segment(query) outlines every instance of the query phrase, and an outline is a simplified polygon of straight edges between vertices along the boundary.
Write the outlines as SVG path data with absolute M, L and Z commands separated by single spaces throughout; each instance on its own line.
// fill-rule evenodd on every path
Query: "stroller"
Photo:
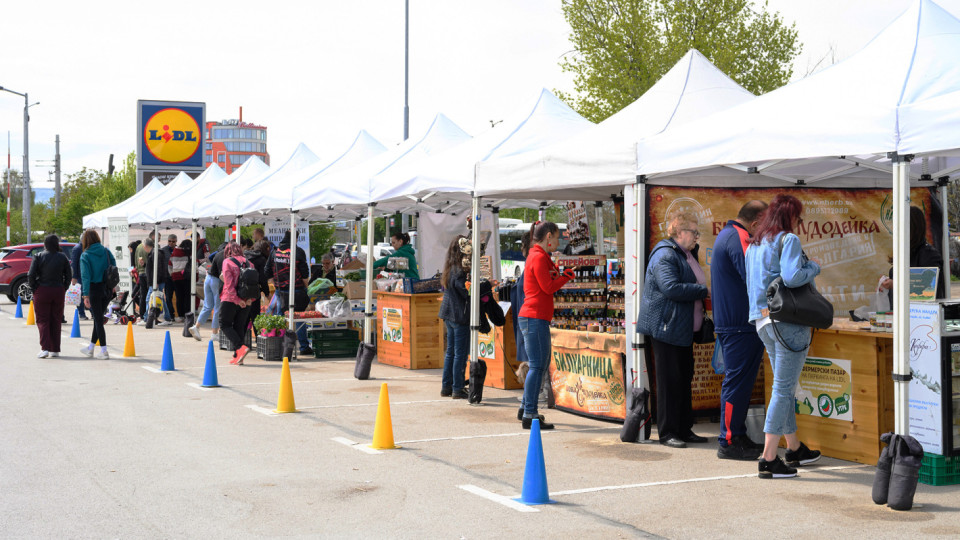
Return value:
M 105 317 L 108 320 L 114 318 L 114 324 L 121 324 L 125 325 L 130 322 L 136 323 L 139 318 L 136 313 L 135 307 L 140 296 L 141 292 L 137 270 L 132 268 L 130 272 L 133 285 L 132 291 L 128 292 L 123 292 L 116 296 L 110 304 L 108 311 Z

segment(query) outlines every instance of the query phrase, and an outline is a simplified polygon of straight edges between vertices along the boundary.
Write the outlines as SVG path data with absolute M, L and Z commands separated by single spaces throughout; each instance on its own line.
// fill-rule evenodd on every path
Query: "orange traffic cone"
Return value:
M 133 333 L 133 326 L 132 322 L 128 322 L 127 328 L 126 339 L 124 348 L 123 353 L 123 357 L 135 357 L 136 355 Z
M 373 439 L 372 443 L 370 447 L 378 450 L 385 449 L 396 449 L 401 447 L 394 444 L 394 439 L 393 435 L 387 384 L 382 383 L 379 399 Z
M 296 410 L 288 358 L 284 356 L 281 377 L 281 382 L 278 397 L 277 407 L 273 412 L 280 413 L 295 413 L 300 411 Z

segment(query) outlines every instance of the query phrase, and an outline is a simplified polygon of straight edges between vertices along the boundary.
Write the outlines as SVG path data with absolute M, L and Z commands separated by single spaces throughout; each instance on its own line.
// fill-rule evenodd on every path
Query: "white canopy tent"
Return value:
M 699 184 L 725 176 L 729 185 L 757 185 L 760 178 L 785 186 L 822 182 L 826 185 L 850 184 L 865 176 L 890 175 L 893 189 L 894 274 L 901 276 L 909 275 L 909 185 L 923 171 L 910 170 L 911 153 L 940 157 L 954 155 L 960 150 L 956 137 L 960 107 L 960 60 L 955 54 L 960 48 L 960 20 L 930 0 L 917 0 L 858 53 L 830 68 L 741 105 L 640 142 L 637 147 L 640 182 Z M 910 372 L 908 361 L 909 309 L 908 280 L 897 279 L 894 286 L 894 352 L 895 432 L 909 434 L 908 395 Z M 929 175 L 946 182 L 960 170 L 945 159 L 929 160 L 924 166 L 938 169 Z
M 108 218 L 113 217 L 128 217 L 128 209 L 136 205 L 140 202 L 152 200 L 158 196 L 166 186 L 159 182 L 150 182 L 141 190 L 125 200 L 115 205 L 88 215 L 83 217 L 83 228 L 103 228 L 108 226 Z
M 477 164 L 477 194 L 485 198 L 524 198 L 572 200 L 608 200 L 612 189 L 635 183 L 637 161 L 636 141 L 721 110 L 752 100 L 755 96 L 733 81 L 696 50 L 690 50 L 652 87 L 635 101 L 607 119 L 577 135 L 553 144 L 507 158 L 486 160 Z

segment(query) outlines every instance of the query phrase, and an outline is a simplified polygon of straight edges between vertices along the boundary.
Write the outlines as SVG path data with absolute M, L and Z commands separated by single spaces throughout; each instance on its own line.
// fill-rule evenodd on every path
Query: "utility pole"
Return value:
M 60 143 L 59 134 L 56 135 L 55 152 L 56 150 L 55 159 L 55 202 L 54 207 L 55 215 L 57 215 L 61 204 L 61 166 Z
M 32 222 L 31 217 L 32 203 L 32 199 L 29 168 L 29 137 L 28 133 L 29 119 L 29 106 L 28 93 L 23 94 L 25 100 L 24 111 L 24 143 L 23 166 L 23 221 L 24 227 L 27 233 L 26 239 L 26 243 L 32 242 Z
M 408 103 L 409 87 L 409 0 L 405 0 L 405 57 L 404 102 L 404 131 L 403 138 L 405 142 L 408 138 L 409 134 L 409 107 Z
M 8 130 L 8 156 L 6 172 L 7 180 L 7 193 L 6 232 L 6 245 L 10 247 L 10 210 L 11 204 L 10 200 L 11 194 L 11 184 L 10 167 L 11 163 L 10 150 L 10 133 Z

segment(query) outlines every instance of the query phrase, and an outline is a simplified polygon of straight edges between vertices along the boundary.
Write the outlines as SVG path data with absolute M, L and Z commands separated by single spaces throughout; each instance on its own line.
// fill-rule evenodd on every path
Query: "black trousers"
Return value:
M 101 281 L 100 283 L 91 283 L 89 290 L 90 312 L 90 317 L 93 322 L 93 330 L 91 339 L 91 343 L 97 343 L 99 340 L 99 345 L 105 347 L 107 346 L 104 324 L 104 318 L 107 308 L 108 300 L 105 293 L 104 285 Z
M 178 317 L 185 317 L 185 314 L 191 311 L 190 304 L 191 295 L 190 294 L 190 279 L 184 279 L 182 280 L 173 280 L 174 287 L 174 291 L 176 295 L 176 309 Z
M 147 309 L 146 305 L 147 301 L 147 291 L 152 285 L 152 283 L 148 282 L 145 271 L 140 274 L 138 280 L 139 286 L 137 302 L 139 307 L 139 317 L 146 319 Z
M 665 440 L 672 437 L 681 438 L 691 433 L 693 423 L 691 386 L 694 370 L 693 346 L 679 347 L 651 338 L 655 363 L 657 404 L 657 426 L 660 440 Z
M 174 294 L 175 290 L 175 285 L 173 279 L 166 279 L 163 292 L 164 294 L 164 299 L 169 310 L 169 313 L 174 317 L 178 315 L 175 312 L 175 305 L 173 301 Z
M 249 307 L 242 307 L 232 302 L 222 301 L 220 305 L 219 316 L 220 330 L 229 339 L 231 346 L 234 351 L 240 348 L 243 344 L 244 333 L 247 329 Z

